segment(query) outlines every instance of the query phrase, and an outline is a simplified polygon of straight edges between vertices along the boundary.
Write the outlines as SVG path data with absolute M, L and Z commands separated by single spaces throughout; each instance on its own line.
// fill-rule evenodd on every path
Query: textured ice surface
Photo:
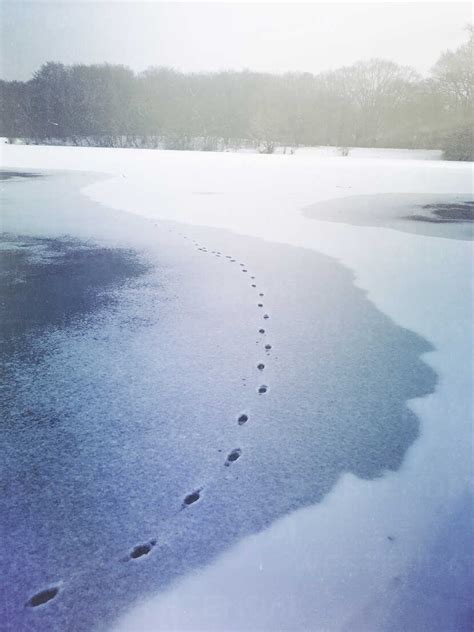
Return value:
M 445 194 L 399 194 L 384 194 L 360 195 L 322 201 L 305 208 L 305 215 L 313 219 L 344 223 L 360 226 L 370 226 L 386 228 L 417 234 L 452 239 L 473 240 L 474 202 L 467 195 Z
M 111 300 L 106 292 L 109 287 L 145 271 L 145 266 L 138 261 L 135 253 L 123 250 L 92 247 L 76 241 L 39 238 L 19 238 L 14 236 L 4 235 L 0 252 L 0 263 L 2 278 L 2 285 L 0 309 L 0 342 L 3 351 L 19 350 L 22 340 L 43 333 L 44 329 L 53 329 L 67 326 L 73 320 L 106 305 Z
M 5 171 L 0 170 L 0 181 L 5 180 L 15 179 L 28 178 L 38 177 L 39 175 L 32 172 L 24 172 L 9 170 L 3 170 Z
M 435 373 L 419 358 L 432 347 L 379 312 L 354 285 L 352 273 L 326 256 L 217 231 L 180 228 L 102 209 L 78 196 L 73 177 L 49 176 L 4 189 L 9 244 L 24 244 L 26 254 L 18 258 L 18 250 L 4 251 L 13 258 L 3 280 L 16 314 L 18 293 L 11 290 L 11 277 L 26 281 L 24 296 L 35 297 L 24 323 L 41 314 L 35 328 L 10 329 L 5 384 L 9 396 L 4 402 L 5 431 L 2 452 L 4 494 L 1 498 L 4 533 L 1 542 L 5 581 L 2 598 L 2 619 L 10 630 L 87 630 L 104 623 L 146 592 L 167 587 L 172 580 L 206 563 L 245 536 L 256 533 L 289 512 L 322 500 L 346 471 L 369 480 L 397 470 L 419 433 L 419 422 L 405 402 L 434 391 Z M 14 343 L 28 334 L 28 355 Z M 265 320 L 256 300 L 260 293 L 270 319 Z M 56 291 L 70 278 L 63 304 Z M 141 253 L 138 259 L 127 250 L 133 241 Z M 44 257 L 27 257 L 42 245 Z M 257 364 L 264 358 L 263 378 Z M 81 242 L 63 239 L 69 233 Z M 53 249 L 58 258 L 45 256 Z

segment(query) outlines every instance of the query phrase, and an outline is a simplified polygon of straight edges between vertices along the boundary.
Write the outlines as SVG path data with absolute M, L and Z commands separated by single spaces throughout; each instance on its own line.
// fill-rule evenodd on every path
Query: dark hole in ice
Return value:
M 44 590 L 36 594 L 28 601 L 27 606 L 32 607 L 36 607 L 46 603 L 51 600 L 57 595 L 59 591 L 59 587 L 53 587 Z

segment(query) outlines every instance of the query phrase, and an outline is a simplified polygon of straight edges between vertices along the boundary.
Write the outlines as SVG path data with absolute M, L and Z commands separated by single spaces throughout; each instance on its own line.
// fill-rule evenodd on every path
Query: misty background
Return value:
M 256 146 L 260 152 L 272 153 L 277 145 L 294 149 L 303 145 L 428 148 L 444 149 L 446 158 L 472 159 L 472 39 L 470 3 L 265 3 L 1 2 L 1 135 L 13 141 L 86 145 L 215 150 Z

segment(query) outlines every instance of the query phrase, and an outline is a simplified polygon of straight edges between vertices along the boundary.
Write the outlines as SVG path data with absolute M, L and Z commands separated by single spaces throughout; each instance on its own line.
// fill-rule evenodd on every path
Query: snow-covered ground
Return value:
M 238 543 L 206 568 L 177 582 L 169 591 L 139 605 L 116 625 L 119 630 L 400 630 L 467 630 L 471 576 L 469 570 L 471 521 L 472 341 L 472 242 L 401 232 L 392 228 L 356 226 L 321 221 L 307 217 L 302 210 L 315 203 L 352 196 L 376 194 L 453 194 L 472 199 L 472 168 L 471 164 L 415 159 L 378 159 L 369 157 L 329 158 L 303 152 L 292 155 L 225 154 L 47 147 L 3 146 L 2 165 L 16 169 L 97 171 L 105 177 L 82 191 L 98 203 L 147 217 L 224 229 L 273 242 L 311 249 L 335 258 L 355 272 L 356 284 L 367 292 L 367 297 L 397 324 L 419 334 L 435 347 L 424 359 L 440 376 L 435 394 L 409 403 L 421 421 L 421 435 L 409 450 L 400 470 L 373 481 L 361 480 L 350 474 L 344 475 L 323 502 L 285 516 L 268 529 Z
M 387 148 L 371 148 L 349 147 L 346 158 L 353 159 L 359 159 L 363 158 L 370 159 L 379 159 L 438 160 L 442 159 L 442 150 L 430 150 L 418 149 L 414 150 Z M 297 156 L 310 156 L 322 158 L 327 157 L 341 157 L 341 148 L 335 147 L 322 147 L 301 147 L 296 150 Z M 285 148 L 278 148 L 279 153 L 283 152 Z
M 424 149 L 368 148 L 353 147 L 343 148 L 347 153 L 346 158 L 393 159 L 442 160 L 442 150 Z M 283 154 L 303 156 L 310 156 L 318 158 L 341 157 L 343 149 L 339 147 L 329 146 L 303 147 L 295 148 L 289 147 L 277 146 L 274 150 L 274 154 Z M 243 148 L 245 147 L 226 150 L 232 153 L 255 154 L 259 153 L 258 148 L 254 147 Z M 0 137 L 0 145 L 9 144 L 8 139 L 4 137 Z M 18 138 L 14 144 L 22 145 L 25 142 Z
M 342 148 L 330 146 L 320 146 L 318 147 L 302 147 L 295 149 L 293 155 L 304 156 L 310 156 L 314 158 L 337 158 L 342 157 L 343 151 L 347 153 L 345 159 L 359 159 L 363 158 L 374 159 L 394 159 L 401 160 L 405 159 L 412 160 L 442 160 L 442 150 L 433 150 L 419 149 L 413 150 L 389 148 L 366 148 L 354 147 Z M 283 147 L 276 147 L 274 154 L 290 154 L 293 148 Z M 237 149 L 237 153 L 257 153 L 258 149 Z

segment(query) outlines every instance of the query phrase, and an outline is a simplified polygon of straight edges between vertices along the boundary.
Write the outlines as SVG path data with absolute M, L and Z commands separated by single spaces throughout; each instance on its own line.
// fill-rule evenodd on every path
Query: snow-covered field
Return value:
M 313 250 L 337 259 L 354 272 L 356 285 L 365 291 L 369 300 L 395 323 L 424 337 L 435 349 L 423 357 L 439 377 L 436 393 L 409 403 L 421 422 L 420 436 L 410 448 L 400 469 L 375 480 L 362 480 L 346 473 L 322 502 L 287 515 L 267 529 L 236 544 L 208 566 L 180 580 L 165 593 L 141 603 L 117 623 L 117 630 L 402 630 L 468 630 L 469 597 L 472 580 L 469 564 L 472 496 L 471 434 L 472 430 L 472 246 L 470 241 L 406 233 L 390 228 L 331 223 L 309 218 L 302 210 L 316 203 L 352 196 L 376 194 L 453 194 L 472 199 L 472 165 L 398 155 L 382 160 L 369 154 L 344 158 L 320 156 L 308 151 L 290 155 L 272 155 L 93 149 L 58 147 L 2 146 L 2 166 L 17 169 L 86 171 L 104 174 L 104 178 L 85 188 L 83 193 L 103 205 L 146 217 L 227 230 L 272 242 Z
M 343 149 L 347 152 L 346 158 L 354 159 L 367 158 L 371 159 L 375 158 L 380 159 L 441 160 L 443 152 L 440 150 L 433 150 L 419 149 L 413 150 L 390 148 L 370 148 L 351 147 Z M 326 158 L 341 157 L 343 148 L 331 146 L 305 147 L 293 148 L 289 147 L 277 146 L 274 150 L 274 154 L 282 154 L 304 156 L 310 156 L 314 158 Z M 240 148 L 228 150 L 230 153 L 259 154 L 258 148 L 254 147 L 250 148 Z M 6 138 L 0 136 L 0 145 L 10 144 Z M 23 140 L 17 139 L 14 144 L 19 145 L 24 145 Z

